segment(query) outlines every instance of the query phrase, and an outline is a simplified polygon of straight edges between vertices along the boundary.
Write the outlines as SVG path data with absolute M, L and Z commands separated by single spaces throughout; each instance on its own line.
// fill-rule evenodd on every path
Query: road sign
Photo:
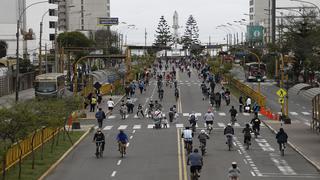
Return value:
M 282 88 L 281 88 L 276 92 L 278 96 L 282 98 L 286 96 L 287 94 L 286 90 L 285 90 Z
M 118 25 L 119 22 L 119 18 L 98 18 L 98 26 L 105 26 Z
M 278 101 L 280 104 L 284 104 L 284 98 L 282 97 L 280 97 Z

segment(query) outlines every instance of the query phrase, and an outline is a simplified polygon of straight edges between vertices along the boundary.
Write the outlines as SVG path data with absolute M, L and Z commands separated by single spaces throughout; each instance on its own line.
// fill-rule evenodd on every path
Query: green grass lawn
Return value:
M 24 180 L 36 180 L 54 163 L 72 146 L 70 142 L 69 140 L 68 142 L 67 136 L 64 141 L 61 132 L 58 145 L 55 144 L 53 153 L 51 153 L 51 141 L 47 142 L 44 147 L 44 158 L 42 161 L 40 158 L 41 153 L 40 155 L 41 148 L 37 149 L 35 153 L 35 169 L 32 169 L 32 163 L 31 154 L 23 160 L 22 165 L 22 170 L 21 179 Z M 15 166 L 11 167 L 7 173 L 6 179 L 9 180 L 17 180 L 18 178 L 19 167 L 17 163 Z M 86 132 L 82 132 L 79 131 L 75 132 L 71 132 L 70 135 L 73 141 L 74 142 L 75 142 Z

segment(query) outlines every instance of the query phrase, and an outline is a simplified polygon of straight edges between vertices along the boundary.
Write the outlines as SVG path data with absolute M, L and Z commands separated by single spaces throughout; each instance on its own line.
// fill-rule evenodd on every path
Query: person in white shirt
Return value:
M 112 111 L 114 107 L 114 103 L 111 97 L 107 102 L 108 109 L 110 114 L 112 114 Z
M 183 130 L 182 137 L 184 138 L 185 146 L 186 148 L 186 144 L 187 144 L 189 143 L 192 147 L 192 142 L 193 134 L 192 130 L 188 127 L 187 127 Z

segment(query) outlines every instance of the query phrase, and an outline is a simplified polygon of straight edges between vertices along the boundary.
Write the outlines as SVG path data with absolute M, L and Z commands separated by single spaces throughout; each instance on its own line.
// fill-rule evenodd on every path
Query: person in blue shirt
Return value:
M 124 132 L 123 130 L 120 130 L 119 135 L 118 133 L 116 140 L 117 138 L 118 144 L 118 151 L 120 151 L 120 148 L 121 144 L 125 144 L 126 145 L 128 142 L 128 137 Z M 124 152 L 126 155 L 126 146 L 125 146 Z

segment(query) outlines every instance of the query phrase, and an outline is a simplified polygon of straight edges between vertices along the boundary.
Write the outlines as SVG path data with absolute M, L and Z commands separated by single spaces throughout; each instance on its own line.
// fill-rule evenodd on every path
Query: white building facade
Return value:
M 64 9 L 60 10 L 61 13 L 65 12 L 59 17 L 65 17 L 65 30 L 68 31 L 95 31 L 104 27 L 98 27 L 98 18 L 101 18 L 110 17 L 110 0 L 65 0 L 65 5 Z M 62 25 L 64 24 L 63 20 L 58 24 Z M 60 30 L 64 30 L 61 27 Z M 58 20 L 62 19 L 64 18 L 61 18 Z

